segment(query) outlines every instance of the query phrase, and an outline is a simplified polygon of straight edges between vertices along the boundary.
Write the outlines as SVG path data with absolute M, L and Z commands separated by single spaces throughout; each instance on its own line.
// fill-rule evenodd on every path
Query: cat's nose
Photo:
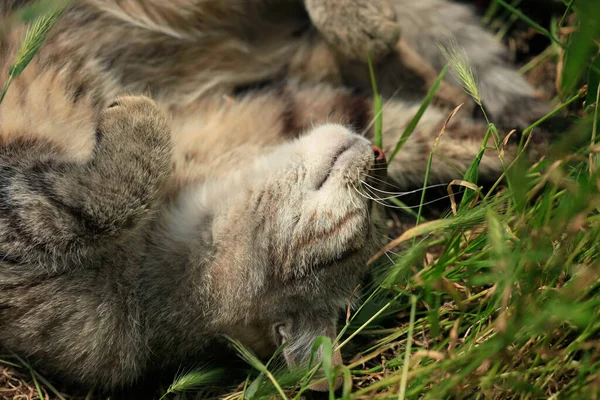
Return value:
M 375 161 L 379 162 L 384 161 L 385 161 L 385 155 L 382 149 L 375 145 L 372 145 L 373 150 L 374 154 Z
M 374 154 L 373 168 L 371 173 L 373 177 L 378 178 L 379 183 L 376 184 L 382 183 L 386 180 L 387 176 L 387 164 L 385 155 L 382 149 L 376 145 L 372 145 L 373 154 Z

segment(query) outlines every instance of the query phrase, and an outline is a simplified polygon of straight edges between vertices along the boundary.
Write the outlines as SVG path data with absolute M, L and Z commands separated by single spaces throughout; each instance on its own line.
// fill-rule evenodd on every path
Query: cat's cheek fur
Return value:
M 372 204 L 359 194 L 358 187 L 373 167 L 374 157 L 372 147 L 366 139 L 339 125 L 328 124 L 315 129 L 301 138 L 279 146 L 243 171 L 232 172 L 227 178 L 207 182 L 183 195 L 168 214 L 169 222 L 164 225 L 174 230 L 168 236 L 184 241 L 187 236 L 190 248 L 201 237 L 208 237 L 215 256 L 205 266 L 192 264 L 190 268 L 209 276 L 212 303 L 210 307 L 215 316 L 214 329 L 237 339 L 259 354 L 271 351 L 281 343 L 271 334 L 274 325 L 290 320 L 299 344 L 287 358 L 290 365 L 299 365 L 307 361 L 312 343 L 318 336 L 328 332 L 335 336 L 335 321 L 338 313 L 352 301 L 352 294 L 365 270 L 365 262 L 377 248 L 376 232 L 372 228 Z M 313 326 L 316 320 L 328 321 L 326 325 Z M 206 221 L 209 227 L 204 226 L 198 221 Z

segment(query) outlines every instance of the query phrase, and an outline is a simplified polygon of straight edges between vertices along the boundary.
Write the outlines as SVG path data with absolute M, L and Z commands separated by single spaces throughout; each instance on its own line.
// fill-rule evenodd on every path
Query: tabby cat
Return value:
M 419 107 L 420 100 L 445 62 L 436 45 L 457 41 L 478 73 L 482 98 L 489 115 L 507 129 L 522 126 L 549 109 L 509 64 L 506 50 L 482 29 L 470 8 L 444 0 L 305 0 L 169 0 L 77 0 L 66 11 L 31 64 L 12 82 L 0 110 L 0 344 L 68 381 L 110 389 L 133 384 L 147 373 L 200 360 L 208 345 L 229 334 L 263 357 L 271 354 L 282 342 L 291 340 L 283 353 L 290 367 L 306 364 L 313 339 L 320 335 L 335 337 L 337 314 L 348 305 L 370 258 L 383 244 L 381 196 L 387 173 L 396 186 L 405 189 L 422 185 L 430 149 L 451 109 L 466 98 L 451 80 L 443 85 L 435 106 L 428 109 L 410 139 L 386 170 L 385 158 Z M 446 159 L 434 158 L 429 182 L 442 183 L 460 177 L 478 150 L 487 125 L 461 111 L 449 124 L 436 152 Z M 370 84 L 365 60 L 368 49 L 373 54 L 380 90 L 388 97 L 383 113 L 384 151 L 371 145 L 372 100 L 365 93 Z M 14 22 L 0 38 L 0 76 L 6 77 L 27 28 Z M 482 160 L 480 176 L 496 178 L 502 170 L 498 156 L 491 153 Z M 29 2 L 4 0 L 1 4 L 5 23 L 13 11 Z

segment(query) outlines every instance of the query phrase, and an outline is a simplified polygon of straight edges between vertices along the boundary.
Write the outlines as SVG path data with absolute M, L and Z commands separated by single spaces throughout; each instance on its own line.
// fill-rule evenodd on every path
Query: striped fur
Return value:
M 320 334 L 335 336 L 335 316 L 349 303 L 370 255 L 382 245 L 382 210 L 365 196 L 363 182 L 381 189 L 384 176 L 367 138 L 372 137 L 372 99 L 360 93 L 368 80 L 360 60 L 361 49 L 378 50 L 380 86 L 388 93 L 418 75 L 423 87 L 430 83 L 442 63 L 431 44 L 453 32 L 480 69 L 491 68 L 493 79 L 482 78 L 483 99 L 497 116 L 517 104 L 537 104 L 533 91 L 502 59 L 503 49 L 480 29 L 468 9 L 442 0 L 381 0 L 383 15 L 361 0 L 344 0 L 344 13 L 333 3 L 287 1 L 147 0 L 79 0 L 70 8 L 26 71 L 14 81 L 0 107 L 0 343 L 69 381 L 111 389 L 132 384 L 149 372 L 197 361 L 206 347 L 227 333 L 266 357 L 284 340 L 297 340 L 284 355 L 291 366 L 305 363 L 311 339 Z M 407 189 L 422 184 L 429 153 L 448 112 L 434 106 L 426 112 L 414 134 L 387 170 L 396 185 Z M 460 176 L 478 151 L 486 125 L 459 115 L 449 126 L 437 151 L 457 168 L 449 168 L 441 158 L 434 158 L 429 182 L 447 182 Z M 385 152 L 389 153 L 416 111 L 417 86 L 386 102 L 383 114 Z M 25 31 L 23 26 L 15 26 L 0 39 L 0 73 L 5 76 Z M 502 166 L 494 155 L 484 156 L 480 176 L 497 178 Z M 452 107 L 457 89 L 448 82 L 440 102 Z M 403 29 L 402 41 L 395 42 L 394 21 Z M 5 13 L 26 1 L 1 3 Z M 384 20 L 385 33 L 374 29 Z

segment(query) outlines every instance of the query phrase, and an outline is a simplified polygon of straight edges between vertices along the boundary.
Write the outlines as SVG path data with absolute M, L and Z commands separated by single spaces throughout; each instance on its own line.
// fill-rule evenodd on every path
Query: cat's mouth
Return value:
M 329 181 L 331 177 L 336 171 L 351 168 L 356 164 L 360 164 L 366 171 L 366 175 L 374 186 L 382 186 L 387 177 L 387 167 L 386 158 L 383 150 L 362 140 L 352 140 L 341 145 L 331 158 L 327 172 L 316 185 L 316 190 L 320 190 Z M 366 159 L 367 163 L 362 162 Z M 369 160 L 370 156 L 373 159 Z
M 333 156 L 326 174 L 316 185 L 316 189 L 319 190 L 322 188 L 329 179 L 339 163 L 341 163 L 340 158 L 344 159 L 341 156 L 348 152 L 353 146 L 356 142 L 349 142 L 351 143 L 346 143 L 341 146 L 340 147 Z

